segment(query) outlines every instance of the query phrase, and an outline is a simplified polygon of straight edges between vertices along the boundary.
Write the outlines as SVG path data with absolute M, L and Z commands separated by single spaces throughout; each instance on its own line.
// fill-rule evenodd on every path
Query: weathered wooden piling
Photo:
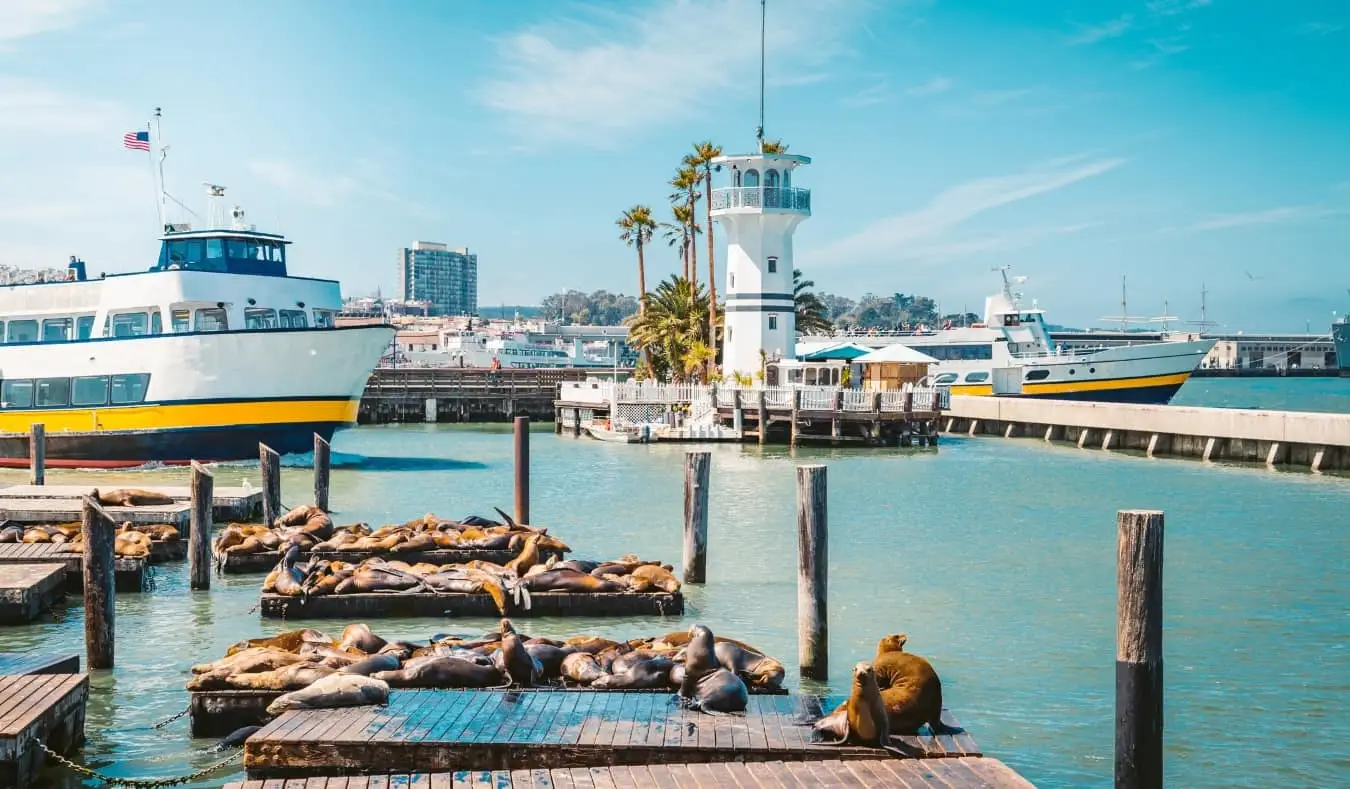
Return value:
M 801 406 L 801 397 L 802 393 L 800 389 L 794 389 L 792 393 L 791 406 L 789 446 L 795 447 L 798 442 L 798 434 L 799 414 Z
M 211 531 L 213 522 L 214 481 L 212 473 L 195 460 L 191 462 L 190 479 L 190 497 L 189 556 L 190 588 L 194 590 L 209 590 L 211 579 Z
M 1118 539 L 1116 709 L 1114 782 L 1117 789 L 1139 789 L 1163 786 L 1163 644 L 1162 640 L 1163 606 L 1162 581 L 1164 534 L 1164 513 L 1160 511 L 1127 510 L 1118 512 Z
M 326 512 L 329 510 L 329 500 L 331 449 L 331 444 L 316 433 L 314 437 L 313 463 L 314 479 L 314 506 Z
M 766 444 L 768 433 L 768 415 L 766 393 L 763 389 L 759 389 L 757 393 L 757 405 L 758 443 L 762 445 Z
M 706 571 L 708 510 L 708 487 L 710 464 L 710 451 L 692 451 L 686 453 L 684 500 L 684 532 L 683 583 L 706 583 Z
M 805 465 L 797 467 L 797 522 L 799 557 L 798 620 L 799 662 L 801 677 L 825 681 L 828 675 L 827 578 L 828 570 L 827 480 L 825 465 Z
M 526 416 L 519 416 L 514 418 L 514 516 L 517 523 L 526 524 L 530 523 L 530 479 L 529 434 L 530 418 Z
M 263 493 L 263 519 L 266 524 L 271 525 L 282 514 L 281 505 L 280 455 L 268 446 L 260 443 L 259 448 L 261 474 Z
M 30 438 L 29 445 L 30 459 L 31 485 L 45 485 L 45 425 L 41 423 L 35 423 L 30 426 Z
M 84 496 L 82 504 L 83 557 L 82 561 L 86 652 L 86 664 L 89 669 L 111 668 L 114 664 L 115 569 L 114 558 L 115 524 L 105 510 L 92 497 Z

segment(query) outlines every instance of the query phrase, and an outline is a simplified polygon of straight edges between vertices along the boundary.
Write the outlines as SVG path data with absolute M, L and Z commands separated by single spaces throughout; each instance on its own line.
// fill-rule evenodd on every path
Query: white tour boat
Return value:
M 609 368 L 616 364 L 612 355 L 605 357 L 593 351 L 589 353 L 582 343 L 571 344 L 533 342 L 524 332 L 492 333 L 485 330 L 445 331 L 441 336 L 440 347 L 435 350 L 417 350 L 405 352 L 404 359 L 415 366 L 441 367 L 488 368 L 495 366 L 511 369 L 564 368 L 572 367 Z
M 283 454 L 311 451 L 314 433 L 330 440 L 336 430 L 354 424 L 366 380 L 395 333 L 388 325 L 336 326 L 334 318 L 343 305 L 338 281 L 288 275 L 286 238 L 255 230 L 236 206 L 227 222 L 222 212 L 223 187 L 210 186 L 211 208 L 205 228 L 166 224 L 158 261 L 146 271 L 87 278 L 83 262 L 72 257 L 68 270 L 37 275 L 9 272 L 0 294 L 0 465 L 27 465 L 27 434 L 32 424 L 45 424 L 47 464 L 54 466 L 109 467 L 257 458 L 260 441 Z
M 1022 276 L 1010 281 L 1005 266 L 1002 292 L 986 298 L 984 323 L 969 327 L 949 328 L 905 337 L 900 342 L 938 360 L 929 370 L 932 384 L 949 388 L 953 395 L 995 395 L 995 375 L 1006 376 L 997 394 L 1109 402 L 1166 404 L 1188 379 L 1217 341 L 1188 334 L 1166 336 L 1163 340 L 1101 348 L 1067 349 L 1057 346 L 1047 330 L 1043 309 L 1022 307 L 1020 293 L 1014 293 L 1012 286 L 1026 281 Z

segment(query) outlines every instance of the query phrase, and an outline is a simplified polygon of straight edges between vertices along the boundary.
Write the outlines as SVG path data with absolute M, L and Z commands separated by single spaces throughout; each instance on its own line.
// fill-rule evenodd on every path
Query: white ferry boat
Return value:
M 26 276 L 11 274 L 0 290 L 0 465 L 27 465 L 27 433 L 33 423 L 45 424 L 47 463 L 52 466 L 113 467 L 257 458 L 260 441 L 283 454 L 311 451 L 315 432 L 329 440 L 335 431 L 355 423 L 359 401 L 369 375 L 395 334 L 390 325 L 335 326 L 334 316 L 343 307 L 338 281 L 288 275 L 286 238 L 255 230 L 236 206 L 228 223 L 219 206 L 225 189 L 213 186 L 206 229 L 167 224 L 158 261 L 146 271 L 87 278 L 83 262 L 72 258 L 65 275 Z
M 514 369 L 557 368 L 573 367 L 608 368 L 615 365 L 612 347 L 606 349 L 610 355 L 604 357 L 600 349 L 589 350 L 580 343 L 569 345 L 532 342 L 523 334 L 507 333 L 497 334 L 481 331 L 447 331 L 441 335 L 440 347 L 435 350 L 406 351 L 406 361 L 416 366 L 482 368 L 500 367 Z
M 1016 381 L 1006 381 L 999 394 L 1093 401 L 1156 404 L 1167 404 L 1217 342 L 1190 334 L 1166 335 L 1163 340 L 1111 347 L 1067 349 L 1056 345 L 1046 326 L 1043 309 L 1022 307 L 1020 293 L 1014 293 L 1012 286 L 1026 281 L 1021 277 L 1010 280 L 1004 267 L 1002 292 L 986 298 L 984 323 L 969 327 L 951 328 L 905 337 L 901 342 L 939 361 L 929 369 L 932 384 L 949 388 L 952 395 L 995 395 L 995 376 L 1012 367 Z

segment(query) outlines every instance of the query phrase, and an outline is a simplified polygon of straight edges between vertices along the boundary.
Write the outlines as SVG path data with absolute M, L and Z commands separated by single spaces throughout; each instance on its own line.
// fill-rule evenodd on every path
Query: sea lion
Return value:
M 505 676 L 513 686 L 530 688 L 538 684 L 542 674 L 542 665 L 525 647 L 520 637 L 515 631 L 509 619 L 501 619 L 500 624 L 501 645 L 499 663 L 497 667 Z
M 891 747 L 888 715 L 877 684 L 877 678 L 871 664 L 862 661 L 855 666 L 851 691 L 848 701 L 833 713 L 813 723 L 813 732 L 834 735 L 835 740 L 823 740 L 829 744 L 853 744 L 886 748 Z
M 199 675 L 188 683 L 188 690 L 240 689 L 245 690 L 278 690 L 287 691 L 306 687 L 319 679 L 334 673 L 334 669 L 306 662 L 282 667 L 274 670 L 250 673 L 235 673 L 226 668 Z
M 267 648 L 258 648 L 243 651 L 214 662 L 192 666 L 191 671 L 195 674 L 205 674 L 227 668 L 232 673 L 255 673 L 273 670 L 298 663 L 309 662 L 307 657 L 279 650 Z
M 355 674 L 334 674 L 318 680 L 307 687 L 278 697 L 265 709 L 269 715 L 278 715 L 287 710 L 329 708 L 384 704 L 388 702 L 389 685 L 383 681 Z
M 93 496 L 99 503 L 105 506 L 139 506 L 170 505 L 174 504 L 174 499 L 163 494 L 137 489 L 116 489 L 103 494 L 94 489 Z
M 7 520 L 0 523 L 0 543 L 16 543 L 21 542 L 24 534 L 24 529 L 21 525 Z
M 560 676 L 562 662 L 576 650 L 571 648 L 547 643 L 536 643 L 532 641 L 525 644 L 525 649 L 541 666 L 541 679 L 548 679 Z
M 751 686 L 774 689 L 781 687 L 786 673 L 781 662 L 762 654 L 744 648 L 728 641 L 715 643 L 714 652 L 721 665 L 741 677 Z
M 882 699 L 887 711 L 891 732 L 898 734 L 915 734 L 926 723 L 935 734 L 961 733 L 963 729 L 948 726 L 941 721 L 942 699 L 941 681 L 927 659 L 902 650 L 908 636 L 904 634 L 890 634 L 879 641 L 873 666 Z
M 230 656 L 248 649 L 267 647 L 290 652 L 297 652 L 306 644 L 331 644 L 333 639 L 323 632 L 308 628 L 300 630 L 288 631 L 273 636 L 250 639 L 236 643 L 227 648 L 226 657 Z
M 366 676 L 370 676 L 378 672 L 395 671 L 400 668 L 400 659 L 396 654 L 382 653 L 360 660 L 338 669 L 339 674 L 358 674 Z
M 262 728 L 260 725 L 252 725 L 240 728 L 232 732 L 224 738 L 215 747 L 215 751 L 222 751 L 231 748 L 242 747 L 250 736 Z
M 300 549 L 293 545 L 283 556 L 276 568 L 275 578 L 271 579 L 271 588 L 276 594 L 291 596 L 299 595 L 303 590 L 305 575 L 302 571 L 296 568 L 300 555 Z
M 374 634 L 367 625 L 361 623 L 347 625 L 342 632 L 337 648 L 343 650 L 357 649 L 367 654 L 374 654 L 380 651 L 387 644 L 385 640 Z
M 674 665 L 670 658 L 663 655 L 649 655 L 622 663 L 617 659 L 614 664 L 614 673 L 603 675 L 591 683 L 592 688 L 624 689 L 652 689 L 666 687 L 669 681 L 669 674 Z M 640 653 L 631 653 L 621 657 L 629 658 Z
M 379 672 L 372 677 L 397 688 L 484 688 L 500 686 L 503 677 L 496 667 L 482 665 L 455 657 L 433 657 L 415 659 L 407 663 L 402 670 Z
M 679 591 L 681 587 L 679 580 L 669 571 L 662 567 L 655 565 L 643 565 L 636 568 L 629 574 L 633 577 L 644 581 L 649 585 L 668 593 L 674 593 Z
M 720 665 L 714 652 L 714 636 L 708 627 L 697 624 L 690 628 L 690 639 L 684 662 L 685 671 L 678 695 L 689 708 L 712 713 L 722 713 L 744 711 L 748 703 L 748 690 L 744 682 L 735 674 Z
M 621 587 L 611 581 L 603 580 L 588 574 L 566 569 L 554 569 L 525 577 L 520 584 L 530 591 L 539 592 L 552 591 L 575 592 L 615 592 L 622 591 Z
M 576 683 L 587 685 L 602 677 L 607 676 L 600 666 L 594 655 L 588 652 L 578 651 L 568 655 L 562 660 L 561 671 L 563 677 Z

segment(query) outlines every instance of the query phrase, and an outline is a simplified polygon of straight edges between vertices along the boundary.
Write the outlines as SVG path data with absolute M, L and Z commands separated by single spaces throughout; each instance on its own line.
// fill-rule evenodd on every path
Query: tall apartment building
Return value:
M 477 313 L 477 257 L 466 248 L 450 249 L 446 244 L 418 241 L 410 247 L 400 250 L 399 271 L 403 300 L 429 302 L 431 315 L 464 315 Z

